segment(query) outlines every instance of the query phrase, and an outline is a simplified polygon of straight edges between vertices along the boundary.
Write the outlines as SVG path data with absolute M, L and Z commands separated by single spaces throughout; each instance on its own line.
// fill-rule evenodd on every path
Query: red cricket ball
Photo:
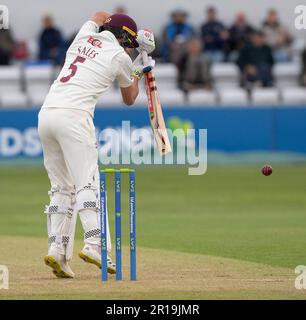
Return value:
M 262 174 L 266 176 L 267 176 L 271 175 L 273 170 L 272 167 L 273 166 L 268 165 L 264 165 L 266 166 L 263 166 L 262 170 Z

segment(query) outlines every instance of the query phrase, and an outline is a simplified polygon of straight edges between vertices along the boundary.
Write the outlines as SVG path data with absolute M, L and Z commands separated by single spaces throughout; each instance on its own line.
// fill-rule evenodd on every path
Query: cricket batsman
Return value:
M 117 14 L 111 15 L 105 12 L 98 12 L 87 22 L 81 28 L 67 52 L 65 63 L 58 77 L 51 87 L 38 116 L 38 130 L 44 152 L 44 163 L 52 187 L 49 192 L 50 202 L 46 207 L 49 250 L 44 259 L 47 266 L 51 267 L 53 274 L 60 278 L 73 278 L 74 274 L 69 265 L 72 256 L 76 221 L 79 214 L 84 232 L 84 246 L 79 255 L 84 261 L 101 267 L 99 197 L 98 146 L 93 121 L 95 105 L 98 99 L 112 84 L 116 79 L 119 84 L 123 102 L 128 105 L 132 105 L 137 97 L 139 92 L 138 83 L 143 74 L 144 67 L 140 53 L 133 62 L 127 52 L 127 48 L 137 48 L 138 52 L 146 51 L 150 54 L 155 48 L 154 37 L 152 33 L 144 30 L 137 31 L 137 26 L 133 19 L 123 14 Z M 116 273 L 116 268 L 111 259 L 111 241 L 108 227 L 107 230 L 108 264 L 108 273 Z M 149 67 L 154 68 L 154 59 L 149 61 Z

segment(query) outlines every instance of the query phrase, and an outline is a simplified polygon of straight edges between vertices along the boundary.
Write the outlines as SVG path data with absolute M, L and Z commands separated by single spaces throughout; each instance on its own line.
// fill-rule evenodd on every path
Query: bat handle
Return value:
M 148 53 L 145 51 L 143 51 L 141 52 L 144 65 L 143 72 L 143 73 L 147 73 L 151 71 L 152 69 L 152 67 L 148 65 L 149 63 Z

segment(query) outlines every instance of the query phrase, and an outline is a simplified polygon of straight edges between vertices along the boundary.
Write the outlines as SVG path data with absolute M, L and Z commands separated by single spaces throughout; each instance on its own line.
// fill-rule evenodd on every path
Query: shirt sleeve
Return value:
M 130 86 L 132 85 L 134 80 L 133 79 L 132 75 L 134 67 L 131 58 L 124 52 L 119 54 L 114 58 L 117 66 L 117 71 L 116 78 L 121 88 L 125 88 Z
M 93 32 L 98 32 L 99 30 L 99 26 L 93 21 L 90 20 L 86 22 L 81 28 L 78 33 L 78 35 L 81 34 Z

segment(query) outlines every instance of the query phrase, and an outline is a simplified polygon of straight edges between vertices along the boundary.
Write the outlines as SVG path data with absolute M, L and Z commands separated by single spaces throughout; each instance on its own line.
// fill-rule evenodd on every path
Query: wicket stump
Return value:
M 115 239 L 116 261 L 116 280 L 122 280 L 122 223 L 121 200 L 121 178 L 122 174 L 129 174 L 129 200 L 130 222 L 129 220 L 130 228 L 130 280 L 134 281 L 137 279 L 136 262 L 136 203 L 135 180 L 136 182 L 135 174 L 135 170 L 127 168 L 118 169 L 109 168 L 100 170 L 100 201 L 101 245 L 101 275 L 102 281 L 108 281 L 107 266 L 107 238 L 106 201 L 106 178 L 107 174 L 114 174 L 115 196 Z

